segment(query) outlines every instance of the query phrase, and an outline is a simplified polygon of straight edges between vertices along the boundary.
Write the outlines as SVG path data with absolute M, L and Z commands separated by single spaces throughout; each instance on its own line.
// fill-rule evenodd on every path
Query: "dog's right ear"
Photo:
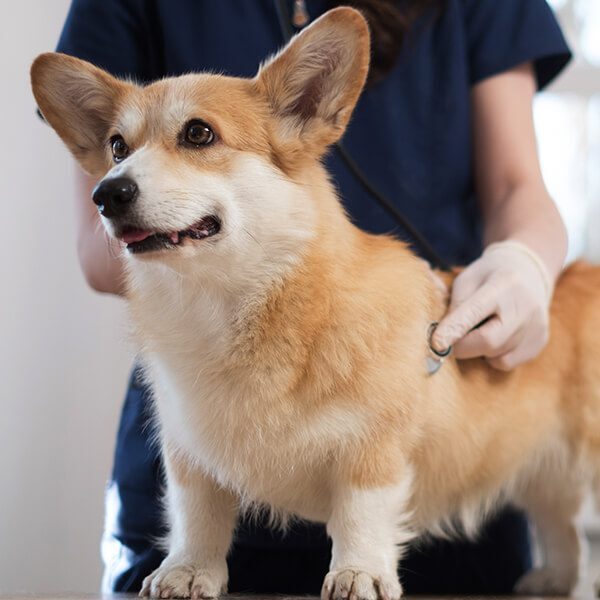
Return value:
M 54 53 L 46 53 L 39 56 L 34 62 L 31 68 L 31 81 L 33 92 L 39 108 L 45 120 L 51 125 L 68 147 L 86 172 L 98 176 L 104 175 L 108 167 L 106 146 L 108 133 L 120 100 L 133 85 L 118 80 L 89 63 L 64 54 Z

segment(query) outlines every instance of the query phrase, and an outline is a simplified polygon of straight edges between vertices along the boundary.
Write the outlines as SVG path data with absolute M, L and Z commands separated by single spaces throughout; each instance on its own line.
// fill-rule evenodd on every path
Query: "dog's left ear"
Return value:
M 256 79 L 273 111 L 279 119 L 278 136 L 284 144 L 291 138 L 302 141 L 306 150 L 319 156 L 323 153 L 327 146 L 337 141 L 343 134 L 367 77 L 370 53 L 370 39 L 368 25 L 361 13 L 351 8 L 342 7 L 327 12 L 299 34 L 278 54 L 261 67 Z
M 116 79 L 104 71 L 85 61 L 59 53 L 46 53 L 39 56 L 34 62 L 31 68 L 31 77 L 32 89 L 39 108 L 46 121 L 52 126 L 79 162 L 85 171 L 96 176 L 103 176 L 110 164 L 107 160 L 107 135 L 120 101 L 134 85 Z

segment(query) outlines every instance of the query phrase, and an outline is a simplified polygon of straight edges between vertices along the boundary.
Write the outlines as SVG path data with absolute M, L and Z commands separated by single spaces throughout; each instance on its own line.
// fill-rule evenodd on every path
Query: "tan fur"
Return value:
M 521 592 L 568 593 L 576 583 L 579 546 L 573 520 L 587 484 L 600 482 L 600 269 L 581 263 L 568 268 L 558 282 L 551 310 L 551 342 L 538 358 L 510 373 L 494 371 L 483 360 L 449 361 L 431 378 L 425 372 L 427 326 L 445 313 L 446 303 L 426 264 L 395 239 L 363 233 L 349 222 L 318 159 L 343 132 L 367 74 L 368 34 L 362 16 L 350 9 L 337 9 L 317 21 L 249 81 L 205 74 L 165 80 L 143 88 L 117 82 L 79 60 L 44 54 L 33 66 L 33 91 L 48 120 L 87 168 L 138 176 L 143 188 L 137 215 L 158 227 L 183 228 L 210 209 L 224 215 L 222 237 L 184 244 L 180 249 L 129 258 L 129 304 L 156 396 L 156 411 L 167 464 L 169 512 L 173 528 L 168 559 L 144 586 L 144 595 L 216 595 L 227 584 L 223 557 L 231 540 L 232 506 L 266 505 L 284 521 L 289 514 L 328 523 L 335 553 L 322 596 L 338 598 L 351 587 L 360 598 L 397 598 L 401 592 L 396 577 L 397 546 L 426 531 L 444 535 L 457 527 L 472 535 L 485 514 L 509 499 L 530 512 L 546 545 L 546 567 L 531 573 L 518 585 Z M 67 117 L 73 106 L 57 97 L 52 76 L 80 90 L 82 73 L 116 103 L 95 121 L 89 110 Z M 73 123 L 96 132 L 108 119 L 104 139 L 118 131 L 135 152 L 112 170 L 104 141 L 81 156 Z M 200 117 L 212 125 L 219 141 L 200 151 L 177 145 L 179 129 L 191 117 Z

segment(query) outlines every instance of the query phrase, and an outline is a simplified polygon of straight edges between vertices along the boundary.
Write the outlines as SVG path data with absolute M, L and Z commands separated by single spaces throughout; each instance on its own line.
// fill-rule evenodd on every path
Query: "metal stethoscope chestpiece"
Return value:
M 428 349 L 430 354 L 426 358 L 426 370 L 428 375 L 434 375 L 441 367 L 445 358 L 449 356 L 452 352 L 452 346 L 450 346 L 442 352 L 439 351 L 434 348 L 432 342 L 432 337 L 439 323 L 440 322 L 432 322 L 429 326 L 427 334 L 427 339 Z

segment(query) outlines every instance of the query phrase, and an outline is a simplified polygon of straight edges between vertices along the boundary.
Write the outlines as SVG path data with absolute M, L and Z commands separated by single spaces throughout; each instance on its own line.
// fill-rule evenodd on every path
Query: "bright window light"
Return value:
M 577 0 L 575 4 L 575 11 L 579 27 L 579 35 L 580 49 L 585 59 L 591 64 L 600 68 L 600 0 Z

